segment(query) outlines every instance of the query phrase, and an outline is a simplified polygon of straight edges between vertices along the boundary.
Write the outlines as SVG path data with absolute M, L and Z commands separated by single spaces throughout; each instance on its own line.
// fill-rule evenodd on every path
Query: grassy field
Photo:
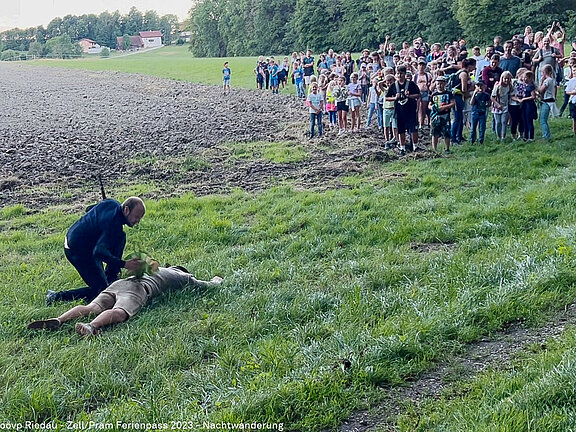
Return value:
M 29 64 L 91 70 L 110 70 L 131 73 L 138 73 L 169 78 L 179 80 L 218 85 L 222 85 L 222 71 L 224 62 L 229 61 L 232 74 L 231 86 L 251 89 L 256 88 L 255 76 L 253 71 L 256 65 L 257 57 L 209 58 L 195 58 L 189 53 L 187 44 L 182 46 L 172 46 L 127 56 L 106 58 L 96 57 L 87 57 L 82 59 L 66 60 L 38 60 L 25 62 Z M 289 92 L 295 92 L 292 86 Z M 278 55 L 277 59 L 284 58 Z
M 553 120 L 554 142 L 495 144 L 458 147 L 450 158 L 371 164 L 364 173 L 343 179 L 350 188 L 318 192 L 279 187 L 255 195 L 237 191 L 230 195 L 182 198 L 147 202 L 148 212 L 138 228 L 129 230 L 127 252 L 142 248 L 163 262 L 186 265 L 199 279 L 219 274 L 225 278 L 223 286 L 203 292 L 183 291 L 160 298 L 129 322 L 111 328 L 92 340 L 79 339 L 70 324 L 55 332 L 29 332 L 24 328 L 29 321 L 59 315 L 71 305 L 43 306 L 45 289 L 70 289 L 82 283 L 63 255 L 63 235 L 79 215 L 57 206 L 38 213 L 17 205 L 0 209 L 0 273 L 2 277 L 0 352 L 0 421 L 53 421 L 64 429 L 67 421 L 167 423 L 180 431 L 182 421 L 194 431 L 211 422 L 281 422 L 285 430 L 317 431 L 334 428 L 354 410 L 377 402 L 380 387 L 403 384 L 469 343 L 518 319 L 537 326 L 544 317 L 572 302 L 576 294 L 576 207 L 576 152 L 567 119 Z M 534 349 L 504 368 L 487 372 L 441 399 L 427 402 L 424 413 L 405 412 L 399 424 L 402 431 L 414 431 L 415 418 L 426 417 L 418 426 L 418 431 L 566 431 L 576 428 L 574 377 L 575 332 L 571 328 L 560 341 Z M 45 64 L 95 67 L 121 61 L 121 71 L 167 75 L 181 61 L 181 76 L 202 73 L 195 58 L 186 63 L 179 47 L 156 53 L 176 56 L 170 62 L 137 56 Z M 239 146 L 239 156 L 266 159 L 268 142 Z M 119 197 L 145 192 L 155 186 L 143 184 L 113 193 Z M 202 64 L 218 67 L 222 59 L 204 59 Z M 403 174 L 390 181 L 388 173 Z

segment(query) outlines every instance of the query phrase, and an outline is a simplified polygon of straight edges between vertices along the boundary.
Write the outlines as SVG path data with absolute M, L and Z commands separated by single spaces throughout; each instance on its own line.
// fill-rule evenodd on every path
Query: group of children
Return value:
M 514 140 L 534 141 L 534 121 L 539 119 L 543 140 L 551 138 L 548 118 L 559 114 L 556 102 L 559 84 L 564 86 L 564 104 L 561 111 L 568 107 L 573 121 L 573 130 L 576 135 L 576 39 L 572 43 L 572 52 L 567 56 L 555 48 L 546 48 L 552 36 L 541 38 L 542 45 L 528 46 L 520 35 L 501 45 L 498 37 L 482 56 L 478 46 L 473 49 L 474 55 L 469 56 L 463 40 L 446 44 L 443 52 L 439 43 L 430 47 L 417 38 L 412 45 L 405 44 L 399 54 L 390 55 L 395 49 L 387 38 L 381 50 L 371 53 L 364 49 L 360 59 L 353 61 L 349 53 L 335 54 L 331 50 L 316 62 L 310 51 L 298 55 L 294 53 L 290 69 L 298 97 L 305 97 L 310 114 L 310 138 L 323 135 L 322 116 L 327 113 L 329 128 L 340 135 L 350 130 L 354 132 L 361 130 L 361 106 L 366 109 L 365 129 L 370 129 L 376 113 L 378 130 L 383 133 L 387 149 L 396 144 L 402 153 L 418 147 L 418 131 L 429 127 L 433 149 L 437 148 L 439 140 L 443 138 L 448 154 L 452 145 L 461 145 L 465 140 L 463 133 L 465 126 L 470 130 L 469 141 L 483 143 L 486 136 L 486 126 L 491 114 L 491 128 L 497 140 L 506 141 L 509 128 Z

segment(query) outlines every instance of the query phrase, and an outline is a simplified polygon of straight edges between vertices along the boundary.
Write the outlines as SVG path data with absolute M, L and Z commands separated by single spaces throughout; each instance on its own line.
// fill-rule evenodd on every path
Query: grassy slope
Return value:
M 131 73 L 140 73 L 179 80 L 211 84 L 221 85 L 223 64 L 225 61 L 229 61 L 232 74 L 231 85 L 251 89 L 256 87 L 253 70 L 256 64 L 257 57 L 211 58 L 194 58 L 188 51 L 186 45 L 165 47 L 155 50 L 122 57 L 112 57 L 107 59 L 96 57 L 90 57 L 78 60 L 39 60 L 26 62 L 26 64 L 35 64 L 39 65 L 91 70 L 110 70 Z
M 225 286 L 205 293 L 181 292 L 160 300 L 132 320 L 91 341 L 80 340 L 69 326 L 55 333 L 28 333 L 23 327 L 30 319 L 53 316 L 67 309 L 66 303 L 47 308 L 41 306 L 45 288 L 70 288 L 81 283 L 60 250 L 64 232 L 76 217 L 56 209 L 29 215 L 20 207 L 3 208 L 0 223 L 3 295 L 0 367 L 7 371 L 1 378 L 0 419 L 175 420 L 278 420 L 305 431 L 339 423 L 348 411 L 373 396 L 378 385 L 397 383 L 423 369 L 443 353 L 521 316 L 535 322 L 547 308 L 558 308 L 576 295 L 576 273 L 573 269 L 575 211 L 573 207 L 575 154 L 566 141 L 555 144 L 464 149 L 453 158 L 378 166 L 364 178 L 350 178 L 356 188 L 318 193 L 279 188 L 254 196 L 239 192 L 230 196 L 188 197 L 149 203 L 149 212 L 139 228 L 129 233 L 129 249 L 144 245 L 154 256 L 170 262 L 187 264 L 198 277 L 208 278 L 215 273 L 225 276 Z M 446 249 L 424 253 L 413 250 L 413 243 L 453 243 Z M 383 171 L 406 172 L 406 179 L 390 183 L 376 180 Z M 340 359 L 349 359 L 353 366 L 344 372 L 339 366 Z
M 294 428 L 308 431 L 338 424 L 349 412 L 376 397 L 378 385 L 402 382 L 460 344 L 521 317 L 535 323 L 547 309 L 558 309 L 576 295 L 574 182 L 576 158 L 566 119 L 553 122 L 556 142 L 458 148 L 452 158 L 371 166 L 364 175 L 347 179 L 352 189 L 317 193 L 281 188 L 254 195 L 238 192 L 230 196 L 192 197 L 150 203 L 141 227 L 129 232 L 129 250 L 141 245 L 163 261 L 186 264 L 199 278 L 220 274 L 227 280 L 221 288 L 203 293 L 181 292 L 162 298 L 129 322 L 114 328 L 95 340 L 80 340 L 69 326 L 55 333 L 29 333 L 23 328 L 29 320 L 57 315 L 70 305 L 41 306 L 46 288 L 68 289 L 81 283 L 61 252 L 64 230 L 78 217 L 56 208 L 33 214 L 18 206 L 0 210 L 0 270 L 3 280 L 0 314 L 0 368 L 6 372 L 0 376 L 0 419 L 129 421 L 210 420 L 282 421 Z M 570 370 L 575 343 L 572 332 L 548 351 L 530 356 L 514 370 L 491 373 L 468 385 L 470 393 L 449 403 L 433 402 L 426 408 L 430 418 L 419 430 L 527 430 L 529 421 L 555 431 L 574 427 L 574 392 Z M 134 72 L 170 73 L 178 68 L 173 62 L 142 61 L 134 56 L 124 58 L 119 69 Z M 434 242 L 449 245 L 427 252 L 418 252 L 413 244 Z M 405 178 L 391 182 L 380 180 L 386 172 L 403 172 Z M 87 65 L 100 65 L 121 59 L 81 61 Z M 412 417 L 405 417 L 403 428 L 411 431 Z M 350 359 L 352 367 L 343 371 L 341 359 Z M 222 59 L 205 59 L 218 69 Z M 130 193 L 147 189 L 143 184 Z

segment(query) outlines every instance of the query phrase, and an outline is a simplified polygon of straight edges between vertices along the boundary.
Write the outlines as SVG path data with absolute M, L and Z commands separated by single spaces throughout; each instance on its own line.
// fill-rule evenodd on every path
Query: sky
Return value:
M 22 28 L 35 27 L 41 25 L 46 27 L 53 18 L 68 15 L 80 15 L 92 13 L 97 14 L 107 10 L 111 12 L 119 10 L 121 14 L 126 14 L 133 5 L 142 12 L 149 10 L 155 10 L 160 16 L 168 14 L 175 14 L 181 21 L 185 19 L 188 11 L 192 7 L 193 0 L 0 0 L 0 31 L 17 27 Z

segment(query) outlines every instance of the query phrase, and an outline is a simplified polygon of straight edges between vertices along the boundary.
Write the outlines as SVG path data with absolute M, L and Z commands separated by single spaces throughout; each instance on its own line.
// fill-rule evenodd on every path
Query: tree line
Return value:
M 190 11 L 191 34 L 191 52 L 196 56 L 214 57 L 289 53 L 310 48 L 315 52 L 325 51 L 330 48 L 338 50 L 358 51 L 362 49 L 378 47 L 388 33 L 394 42 L 410 41 L 418 35 L 428 41 L 441 43 L 464 37 L 470 44 L 488 44 L 496 34 L 508 39 L 512 34 L 523 33 L 525 25 L 531 25 L 535 31 L 544 29 L 556 20 L 562 23 L 569 36 L 576 37 L 576 2 L 572 0 L 532 0 L 528 2 L 513 0 L 423 0 L 416 2 L 404 2 L 396 0 L 212 0 L 198 0 Z
M 156 11 L 150 10 L 143 13 L 134 7 L 125 15 L 121 15 L 118 10 L 112 13 L 106 11 L 99 14 L 87 14 L 79 16 L 69 15 L 62 18 L 54 18 L 46 28 L 42 26 L 21 29 L 17 28 L 0 32 L 0 52 L 9 50 L 17 52 L 27 52 L 39 56 L 50 54 L 55 54 L 54 49 L 59 53 L 77 51 L 74 43 L 83 38 L 89 38 L 104 46 L 115 49 L 118 36 L 131 35 L 137 35 L 140 31 L 159 30 L 164 34 L 163 40 L 166 45 L 171 43 L 179 27 L 177 15 L 170 14 L 159 16 Z

